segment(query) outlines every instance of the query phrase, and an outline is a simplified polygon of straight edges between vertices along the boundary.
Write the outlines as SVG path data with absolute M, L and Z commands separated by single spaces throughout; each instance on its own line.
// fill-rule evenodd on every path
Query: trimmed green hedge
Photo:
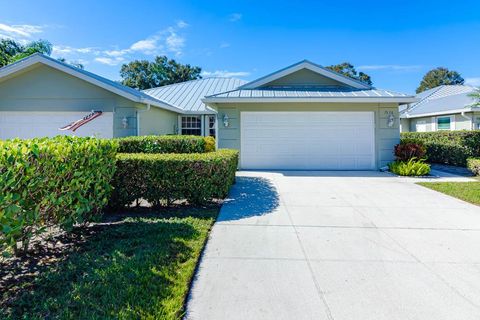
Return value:
M 234 182 L 238 159 L 238 151 L 223 149 L 215 152 L 194 154 L 117 154 L 117 170 L 113 179 L 114 191 L 111 198 L 111 207 L 128 206 L 138 200 L 143 199 L 155 206 L 171 204 L 175 200 L 186 200 L 190 203 L 203 203 L 216 198 L 224 198 L 228 193 L 230 187 Z
M 418 141 L 423 143 L 427 149 L 427 153 L 426 155 L 429 162 L 447 164 L 466 167 L 467 163 L 467 159 L 471 157 L 480 157 L 480 131 L 439 131 L 435 132 L 407 132 L 401 133 L 402 142 L 407 142 Z
M 480 158 L 470 158 L 468 159 L 467 160 L 467 167 L 471 172 L 477 176 L 480 176 Z
M 154 136 L 136 136 L 121 138 L 117 139 L 119 143 L 118 153 L 160 153 L 164 154 L 169 153 L 174 153 L 178 154 L 183 153 L 202 153 L 216 150 L 215 149 L 215 141 L 213 137 L 192 136 L 186 135 L 172 135 Z
M 0 250 L 8 246 L 16 253 L 26 250 L 30 239 L 35 235 L 42 233 L 47 226 L 56 225 L 68 231 L 74 224 L 88 221 L 107 204 L 111 190 L 110 182 L 115 170 L 115 158 L 117 147 L 116 141 L 90 138 L 57 137 L 52 139 L 12 140 L 0 141 Z

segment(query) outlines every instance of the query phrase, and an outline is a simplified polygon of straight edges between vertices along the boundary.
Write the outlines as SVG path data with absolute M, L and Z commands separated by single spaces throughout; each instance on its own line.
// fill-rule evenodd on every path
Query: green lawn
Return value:
M 480 206 L 480 182 L 423 182 L 418 184 L 423 186 L 443 193 L 460 199 Z
M 183 305 L 196 264 L 210 229 L 218 212 L 218 207 L 207 209 L 179 209 L 174 212 L 168 211 L 159 215 L 149 215 L 141 217 L 129 216 L 110 224 L 96 225 L 96 230 L 89 230 L 90 236 L 82 245 L 78 245 L 59 263 L 43 271 L 29 283 L 17 284 L 23 289 L 14 297 L 4 297 L 0 308 L 0 319 L 180 319 L 183 314 Z

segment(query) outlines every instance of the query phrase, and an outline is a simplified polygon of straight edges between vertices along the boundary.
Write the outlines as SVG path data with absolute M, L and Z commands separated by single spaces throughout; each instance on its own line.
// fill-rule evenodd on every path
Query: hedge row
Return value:
M 467 159 L 471 157 L 480 157 L 480 131 L 439 131 L 435 132 L 406 132 L 401 134 L 402 142 L 422 142 L 428 150 L 426 155 L 429 162 L 447 164 L 466 167 L 467 163 Z
M 166 135 L 162 136 L 135 136 L 122 138 L 118 138 L 119 148 L 118 153 L 160 153 L 164 154 L 167 153 L 201 153 L 213 151 L 215 150 L 215 141 L 213 137 L 192 136 L 182 135 Z
M 477 176 L 480 176 L 480 158 L 470 158 L 468 159 L 467 160 L 467 167 L 471 172 Z
M 190 203 L 202 203 L 217 198 L 224 198 L 227 194 L 230 187 L 234 182 L 238 159 L 238 152 L 234 150 L 220 150 L 215 152 L 195 154 L 118 154 L 116 163 L 117 169 L 113 181 L 114 191 L 111 198 L 111 206 L 115 207 L 131 205 L 142 198 L 155 206 L 169 204 L 177 200 L 186 200 Z
M 107 204 L 111 190 L 110 182 L 115 170 L 115 158 L 117 145 L 115 141 L 90 138 L 59 137 L 51 139 L 14 140 L 0 141 L 0 249 L 10 246 L 15 253 L 26 249 L 31 238 L 35 235 L 41 234 L 47 226 L 56 225 L 67 230 L 75 224 L 84 222 L 89 220 Z

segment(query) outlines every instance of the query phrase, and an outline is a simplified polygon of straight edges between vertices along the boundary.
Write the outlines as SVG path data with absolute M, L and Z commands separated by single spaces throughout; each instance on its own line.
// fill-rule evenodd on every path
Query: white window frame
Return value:
M 210 136 L 209 120 L 212 116 L 215 120 L 215 124 L 213 128 L 211 129 L 215 130 L 215 137 L 219 136 L 218 135 L 218 122 L 217 115 L 215 114 L 209 114 L 205 115 L 197 114 L 184 114 L 178 116 L 178 127 L 177 134 L 182 135 L 182 130 L 185 129 L 199 129 L 197 128 L 183 128 L 182 125 L 182 118 L 187 117 L 196 117 L 200 118 L 200 136 Z
M 435 123 L 434 121 L 435 131 L 451 131 L 455 130 L 455 116 L 453 115 L 447 115 L 445 116 L 439 116 L 435 117 Z M 439 129 L 438 126 L 438 120 L 441 118 L 450 118 L 450 128 L 448 129 Z

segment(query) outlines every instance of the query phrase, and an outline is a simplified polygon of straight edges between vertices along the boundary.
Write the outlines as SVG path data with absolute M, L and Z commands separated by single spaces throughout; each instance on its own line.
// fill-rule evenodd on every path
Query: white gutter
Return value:
M 143 110 L 138 110 L 136 111 L 137 129 L 137 136 L 140 136 L 140 113 L 143 113 L 148 111 L 152 108 L 151 107 L 150 103 L 148 103 L 146 104 L 147 108 Z
M 202 99 L 205 104 L 216 103 L 251 103 L 253 102 L 258 103 L 280 103 L 303 102 L 341 102 L 364 103 L 409 103 L 417 101 L 415 97 L 405 97 L 332 97 L 320 97 L 316 98 L 292 97 L 283 97 L 279 98 L 273 97 L 267 97 L 251 98 L 245 97 L 241 98 L 235 97 L 213 97 Z
M 474 111 L 470 108 L 463 108 L 465 109 L 460 109 L 450 110 L 439 112 L 426 113 L 422 114 L 409 115 L 407 112 L 404 117 L 405 118 L 415 118 L 433 116 L 442 115 L 463 113 L 466 112 L 470 112 Z

